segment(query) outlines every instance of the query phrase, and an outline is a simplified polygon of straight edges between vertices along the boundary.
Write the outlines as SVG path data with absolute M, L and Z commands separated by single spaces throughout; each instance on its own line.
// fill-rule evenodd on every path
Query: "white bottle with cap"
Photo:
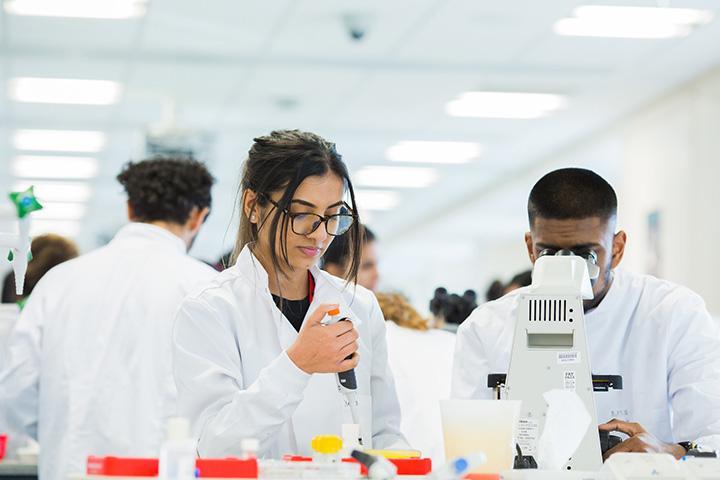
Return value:
M 257 459 L 258 454 L 260 445 L 258 439 L 254 438 L 245 438 L 241 440 L 241 454 L 240 458 L 243 460 Z
M 343 444 L 342 455 L 343 458 L 349 458 L 353 450 L 362 450 L 360 431 L 360 425 L 356 424 L 342 424 L 341 429 L 341 435 Z
M 187 419 L 180 417 L 173 417 L 168 420 L 167 425 L 167 435 L 166 440 L 161 448 L 159 462 L 159 474 L 158 478 L 161 480 L 192 480 L 195 478 L 196 446 L 196 441 L 189 436 L 189 423 Z

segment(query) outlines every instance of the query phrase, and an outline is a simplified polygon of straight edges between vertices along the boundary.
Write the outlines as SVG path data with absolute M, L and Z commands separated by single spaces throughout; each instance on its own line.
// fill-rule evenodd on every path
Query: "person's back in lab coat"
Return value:
M 172 375 L 171 334 L 175 313 L 183 297 L 199 284 L 210 281 L 216 272 L 208 266 L 188 256 L 187 251 L 209 211 L 212 177 L 201 163 L 185 160 L 155 159 L 128 165 L 118 177 L 128 194 L 128 215 L 133 222 L 122 228 L 108 245 L 52 269 L 38 284 L 28 301 L 9 340 L 10 361 L 0 374 L 0 405 L 8 410 L 9 421 L 40 440 L 39 476 L 43 480 L 64 480 L 68 474 L 84 472 L 87 455 L 157 456 L 164 433 L 164 419 L 176 415 L 176 390 Z
M 388 360 L 395 379 L 402 416 L 401 430 L 411 445 L 422 452 L 423 457 L 431 458 L 435 466 L 443 465 L 445 459 L 440 409 L 439 404 L 440 400 L 450 398 L 450 377 L 455 339 L 455 334 L 436 328 L 432 328 L 429 321 L 421 317 L 417 311 L 400 294 L 376 294 L 387 325 Z

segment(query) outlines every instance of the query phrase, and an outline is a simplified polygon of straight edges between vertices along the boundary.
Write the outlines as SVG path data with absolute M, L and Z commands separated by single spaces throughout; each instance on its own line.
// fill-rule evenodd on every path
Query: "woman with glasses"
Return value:
M 236 263 L 202 291 L 185 299 L 179 311 L 174 331 L 176 385 L 179 391 L 179 412 L 191 420 L 200 456 L 217 457 L 240 454 L 242 439 L 254 438 L 260 441 L 260 457 L 278 458 L 285 454 L 310 454 L 312 437 L 323 434 L 341 434 L 342 425 L 359 422 L 363 446 L 377 448 L 408 448 L 399 430 L 400 414 L 394 384 L 387 362 L 384 319 L 372 292 L 355 285 L 360 251 L 360 230 L 352 184 L 347 169 L 333 145 L 315 134 L 295 130 L 274 132 L 256 139 L 245 163 L 240 186 L 240 225 L 235 251 Z M 351 266 L 346 279 L 335 278 L 315 266 L 334 238 L 346 234 L 351 246 Z M 338 389 L 337 373 L 354 369 L 357 381 L 357 404 L 350 405 Z M 329 312 L 337 308 L 349 320 L 325 325 Z

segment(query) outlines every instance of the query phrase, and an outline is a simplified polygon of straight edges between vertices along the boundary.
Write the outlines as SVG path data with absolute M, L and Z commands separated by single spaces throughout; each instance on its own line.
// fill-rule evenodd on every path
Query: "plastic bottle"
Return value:
M 361 444 L 360 425 L 356 424 L 342 424 L 341 428 L 342 436 L 342 451 L 341 453 L 343 458 L 348 458 L 354 449 L 361 450 Z
M 246 438 L 241 441 L 241 454 L 240 458 L 243 460 L 257 459 L 257 457 L 259 450 L 259 440 L 255 438 Z
M 159 473 L 158 478 L 161 480 L 191 480 L 195 479 L 196 443 L 189 435 L 189 423 L 186 418 L 178 417 L 173 417 L 168 420 L 166 427 L 166 440 L 161 448 L 159 462 Z
M 342 448 L 342 439 L 336 435 L 319 435 L 312 438 L 311 446 L 314 452 L 313 459 L 314 462 L 327 463 L 336 463 L 340 461 L 340 452 Z

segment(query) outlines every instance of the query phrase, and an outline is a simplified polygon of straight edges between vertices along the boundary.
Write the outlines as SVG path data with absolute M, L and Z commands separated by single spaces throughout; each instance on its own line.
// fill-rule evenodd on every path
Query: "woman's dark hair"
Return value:
M 123 185 L 128 197 L 128 201 L 133 211 L 134 220 L 142 222 L 161 221 L 183 224 L 187 221 L 193 208 L 203 209 L 211 206 L 211 188 L 215 180 L 202 162 L 189 158 L 156 157 L 139 162 L 128 162 L 116 179 Z
M 32 241 L 31 246 L 32 258 L 28 264 L 24 284 L 22 297 L 28 297 L 39 281 L 49 270 L 59 264 L 78 256 L 79 252 L 75 243 L 67 238 L 53 234 L 46 234 L 35 237 Z M 4 279 L 2 298 L 2 303 L 13 303 L 20 299 L 15 295 L 15 285 L 13 273 L 12 272 Z
M 437 317 L 443 319 L 446 323 L 459 325 L 468 317 L 477 306 L 477 293 L 473 290 L 466 290 L 462 296 L 455 294 L 449 294 L 446 288 L 440 287 L 435 290 L 433 299 L 430 302 L 429 308 L 432 314 Z
M 299 185 L 307 178 L 313 176 L 322 176 L 332 172 L 341 179 L 349 196 L 351 213 L 358 215 L 354 192 L 347 168 L 334 144 L 313 133 L 296 130 L 279 130 L 255 139 L 244 165 L 240 187 L 240 220 L 239 231 L 233 255 L 233 261 L 245 246 L 253 247 L 258 240 L 259 229 L 264 228 L 269 220 L 269 239 L 280 239 L 280 258 L 272 244 L 270 248 L 270 259 L 277 274 L 290 268 L 287 249 L 287 236 L 290 226 L 290 218 L 282 213 L 284 209 L 288 209 Z M 275 208 L 274 213 L 263 220 L 259 227 L 252 223 L 243 208 L 245 196 L 249 191 L 256 193 L 255 205 L 262 207 L 269 205 L 269 196 L 274 192 L 283 191 L 282 198 L 277 202 L 281 208 Z M 350 266 L 346 279 L 349 283 L 356 281 L 361 249 L 361 228 L 358 216 L 346 235 L 350 250 Z
M 526 287 L 532 284 L 532 270 L 525 270 L 515 275 L 507 284 L 503 284 L 499 279 L 492 282 L 492 283 L 486 292 L 486 300 L 491 301 L 496 300 L 502 297 L 511 290 L 508 289 L 512 286 L 516 288 Z
M 348 237 L 341 236 L 333 240 L 322 258 L 323 266 L 330 264 L 336 265 L 343 269 L 345 269 L 351 257 L 350 252 L 351 246 Z M 374 233 L 365 225 L 360 226 L 362 239 L 361 243 L 363 246 L 368 243 L 375 241 L 376 237 Z
M 526 270 L 519 273 L 512 277 L 512 278 L 506 287 L 512 285 L 518 285 L 518 287 L 524 287 L 532 285 L 532 270 Z
M 504 295 L 505 287 L 501 280 L 494 280 L 488 288 L 486 292 L 486 301 L 492 301 L 500 298 Z

